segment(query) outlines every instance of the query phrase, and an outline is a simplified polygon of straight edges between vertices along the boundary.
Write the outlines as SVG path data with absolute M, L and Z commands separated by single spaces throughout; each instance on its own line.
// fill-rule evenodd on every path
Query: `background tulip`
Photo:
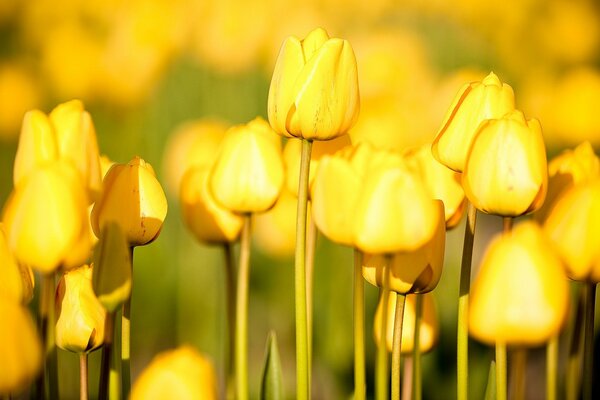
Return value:
M 15 304 L 26 304 L 33 298 L 34 278 L 31 268 L 20 265 L 14 257 L 8 246 L 8 241 L 5 233 L 3 224 L 0 222 L 0 275 L 3 279 L 0 279 L 0 296 L 15 302 Z
M 274 207 L 268 211 L 254 217 L 253 232 L 254 243 L 266 254 L 270 256 L 283 258 L 294 254 L 295 246 L 296 224 L 297 197 L 284 188 Z

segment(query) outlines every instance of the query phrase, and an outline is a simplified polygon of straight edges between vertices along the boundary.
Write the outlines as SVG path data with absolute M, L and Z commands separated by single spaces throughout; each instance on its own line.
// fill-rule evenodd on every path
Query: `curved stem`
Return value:
M 364 318 L 364 283 L 362 275 L 362 265 L 363 255 L 361 251 L 355 248 L 354 251 L 354 377 L 355 383 L 354 400 L 365 400 L 366 396 L 365 361 L 365 355 L 364 326 L 365 322 Z
M 249 291 L 250 257 L 250 247 L 251 215 L 247 213 L 244 217 L 244 222 L 241 237 L 240 257 L 239 262 L 236 301 L 235 361 L 236 381 L 236 400 L 247 400 L 249 395 L 248 386 L 248 295 Z
M 506 344 L 501 342 L 497 342 L 496 345 L 496 400 L 507 400 L 507 353 Z
M 476 208 L 469 202 L 467 206 L 467 219 L 465 231 L 461 266 L 459 295 L 457 331 L 457 395 L 458 400 L 467 400 L 468 396 L 468 307 L 470 288 L 470 279 L 474 237 L 476 222 Z
M 594 345 L 594 317 L 595 311 L 596 283 L 586 282 L 584 287 L 586 291 L 585 320 L 584 345 L 583 358 L 584 356 L 583 383 L 583 400 L 591 400 L 593 393 L 593 367 Z
M 558 359 L 558 334 L 555 334 L 549 341 L 547 345 L 546 352 L 546 400 L 556 400 L 557 396 L 557 381 Z
M 401 354 L 402 334 L 404 310 L 406 295 L 397 293 L 394 323 L 392 358 L 392 375 L 391 392 L 393 400 L 399 400 L 401 393 Z
M 415 317 L 413 348 L 413 358 L 414 366 L 412 383 L 414 396 L 413 397 L 414 400 L 421 400 L 422 396 L 421 366 L 420 336 L 420 330 L 423 311 L 423 294 L 416 294 Z
M 308 191 L 309 172 L 312 144 L 311 140 L 302 139 L 302 147 L 298 196 L 296 234 L 295 263 L 295 308 L 296 330 L 296 350 L 297 400 L 305 400 L 310 398 L 310 388 L 308 346 L 307 309 L 306 264 L 305 260 L 306 252 L 306 231 Z
M 79 353 L 80 369 L 80 400 L 88 400 L 88 358 L 87 353 Z
M 225 365 L 226 387 L 225 392 L 227 398 L 233 397 L 234 381 L 234 374 L 233 370 L 234 360 L 235 334 L 235 328 L 236 314 L 235 309 L 236 305 L 235 280 L 235 275 L 233 261 L 232 249 L 230 243 L 225 243 L 223 247 L 225 260 L 225 297 L 227 317 L 227 347 L 225 351 L 226 356 Z

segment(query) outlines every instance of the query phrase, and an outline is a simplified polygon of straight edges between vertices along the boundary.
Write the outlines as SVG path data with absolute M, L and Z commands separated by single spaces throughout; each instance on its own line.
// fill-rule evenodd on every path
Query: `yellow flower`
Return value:
M 479 273 L 472 286 L 469 310 L 469 331 L 473 337 L 492 346 L 497 342 L 513 345 L 524 345 L 533 346 L 540 345 L 559 332 L 567 316 L 569 295 L 567 280 L 560 261 L 538 225 L 532 222 L 526 222 L 515 227 L 511 234 L 500 235 L 493 240 L 484 255 Z
M 435 299 L 432 293 L 422 294 L 422 311 L 419 329 L 419 348 L 421 353 L 430 352 L 437 343 L 439 335 L 439 327 L 435 302 Z M 407 295 L 404 309 L 401 348 L 401 352 L 405 354 L 409 354 L 413 351 L 414 343 L 414 336 L 416 316 L 416 299 L 417 295 Z M 393 337 L 397 295 L 396 293 L 391 293 L 389 297 L 387 313 L 386 347 L 390 353 L 393 347 Z M 375 343 L 379 345 L 381 334 L 382 302 L 380 298 L 375 314 L 373 327 Z
M 460 221 L 466 207 L 465 195 L 460 180 L 460 174 L 446 167 L 433 158 L 430 146 L 426 145 L 416 149 L 410 150 L 405 153 L 405 157 L 407 160 L 420 175 L 433 198 L 443 201 L 445 213 L 446 229 L 450 229 L 456 226 Z
M 11 62 L 0 65 L 0 140 L 5 141 L 13 141 L 17 137 L 23 116 L 27 110 L 31 110 L 37 106 L 40 100 L 40 95 L 41 89 L 35 80 L 32 73 L 26 69 L 20 66 L 18 62 Z
M 0 332 L 0 365 L 2 365 L 2 373 L 0 373 L 0 394 L 6 395 L 18 393 L 37 376 L 42 364 L 42 346 L 33 320 L 25 308 L 7 299 L 0 298 L 0 318 L 2 325 Z
M 103 192 L 95 204 L 91 214 L 91 222 L 95 234 L 99 237 L 102 227 L 109 221 L 114 221 L 118 223 L 125 234 L 130 245 L 135 246 L 144 245 L 153 241 L 159 234 L 167 213 L 167 201 L 162 188 L 156 177 L 152 166 L 136 156 L 127 164 L 115 164 L 108 172 L 103 182 Z
M 439 216 L 434 235 L 425 244 L 413 251 L 393 253 L 390 270 L 385 256 L 380 254 L 365 254 L 363 262 L 362 274 L 366 281 L 378 287 L 384 287 L 385 274 L 389 272 L 388 281 L 388 288 L 395 292 L 404 294 L 411 293 L 424 293 L 433 290 L 437 285 L 441 276 L 444 260 L 446 232 L 444 220 L 444 206 L 440 200 L 435 202 L 437 216 Z
M 8 240 L 4 229 L 4 225 L 0 222 L 0 275 L 3 279 L 0 279 L 0 296 L 13 301 L 18 304 L 27 304 L 33 298 L 34 278 L 31 268 L 20 265 L 14 257 L 8 246 Z
M 210 243 L 219 243 L 234 242 L 239 237 L 243 224 L 243 218 L 239 215 L 220 205 L 213 197 L 209 189 L 209 168 L 196 165 L 186 172 L 181 181 L 180 198 L 182 217 L 187 226 L 199 241 Z
M 232 211 L 240 213 L 263 212 L 271 208 L 275 203 L 282 189 L 284 182 L 284 169 L 281 149 L 280 138 L 273 132 L 268 123 L 259 117 L 244 125 L 235 126 L 229 129 L 224 139 L 218 156 L 212 169 L 209 183 L 211 192 L 218 203 Z
M 499 118 L 508 112 L 514 110 L 514 93 L 510 86 L 502 83 L 494 73 L 490 74 L 480 82 L 474 82 L 464 85 L 458 93 L 447 113 L 440 129 L 432 145 L 432 151 L 435 158 L 443 164 L 459 173 L 464 170 L 469 149 L 480 124 L 484 119 Z
M 470 150 L 462 177 L 463 188 L 470 202 L 478 209 L 487 213 L 511 217 L 530 213 L 540 208 L 544 201 L 548 185 L 546 152 L 539 121 L 535 119 L 526 120 L 522 112 L 516 110 L 499 119 L 488 120 L 482 123 Z
M 351 45 L 345 40 L 329 37 L 325 30 L 319 28 L 314 30 L 302 41 L 294 36 L 287 38 L 282 45 L 275 67 L 269 92 L 268 105 L 269 120 L 275 131 L 282 135 L 313 140 L 328 140 L 346 133 L 355 123 L 358 116 L 359 106 L 359 96 L 356 60 Z
M 265 253 L 272 257 L 282 257 L 293 256 L 295 248 L 296 230 L 297 197 L 288 191 L 284 189 L 274 207 L 268 211 L 262 214 L 256 215 L 253 222 L 253 231 L 252 235 L 256 245 Z M 307 217 L 310 218 L 310 211 Z
M 104 330 L 106 311 L 95 295 L 92 288 L 92 276 L 93 266 L 85 265 L 64 273 L 58 284 L 56 292 L 56 344 L 62 349 L 78 353 L 85 353 L 95 350 L 103 344 L 104 338 Z
M 217 399 L 217 380 L 213 365 L 210 361 L 191 346 L 183 346 L 174 350 L 166 351 L 155 356 L 151 363 L 144 369 L 132 387 L 130 399 L 135 400 L 141 399 L 146 400 L 173 399 L 188 400 L 199 399 L 208 400 Z
M 88 200 L 79 175 L 70 162 L 57 161 L 38 166 L 19 182 L 8 200 L 4 210 L 3 219 L 10 246 L 19 262 L 29 265 L 43 273 L 50 273 L 60 267 L 72 268 L 83 264 L 89 255 L 89 241 L 87 209 Z
M 600 177 L 574 186 L 563 194 L 550 212 L 544 226 L 546 232 L 551 239 L 564 262 L 567 270 L 567 274 L 571 279 L 596 283 L 600 281 L 600 224 Z

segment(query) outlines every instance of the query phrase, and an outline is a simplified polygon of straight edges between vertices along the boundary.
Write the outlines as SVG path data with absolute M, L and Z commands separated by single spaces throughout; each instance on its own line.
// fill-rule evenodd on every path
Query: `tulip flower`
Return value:
M 271 208 L 275 203 L 282 189 L 284 182 L 284 169 L 279 138 L 272 130 L 267 122 L 259 117 L 247 124 L 232 127 L 227 133 L 224 139 L 218 156 L 212 169 L 209 184 L 212 194 L 217 202 L 232 211 L 239 213 L 263 212 Z
M 284 189 L 274 207 L 266 212 L 256 216 L 254 220 L 254 243 L 265 253 L 275 257 L 286 257 L 294 254 L 295 244 L 297 198 L 291 193 L 288 190 Z
M 559 332 L 567 316 L 569 295 L 567 280 L 560 260 L 538 225 L 532 222 L 526 222 L 515 227 L 511 233 L 497 236 L 489 246 L 484 255 L 479 273 L 472 287 L 469 309 L 469 332 L 474 338 L 490 345 L 496 344 L 536 346 L 544 343 Z
M 108 172 L 103 182 L 103 192 L 95 204 L 91 214 L 91 222 L 94 233 L 99 237 L 102 227 L 109 221 L 116 221 L 125 233 L 128 241 L 131 246 L 145 245 L 153 241 L 159 234 L 167 213 L 167 201 L 163 190 L 155 175 L 154 171 L 151 165 L 140 158 L 136 157 L 127 164 L 115 164 Z
M 104 330 L 106 311 L 95 295 L 92 289 L 92 277 L 93 265 L 84 265 L 80 267 L 66 272 L 58 283 L 56 294 L 57 321 L 56 326 L 56 343 L 62 349 L 77 353 L 86 353 L 94 350 L 103 344 L 104 336 Z
M 600 180 L 599 176 L 596 179 L 574 186 L 565 193 L 556 203 L 545 222 L 544 228 L 564 262 L 569 278 L 575 280 L 596 283 L 600 282 Z
M 0 330 L 0 365 L 2 365 L 2 373 L 0 373 L 0 394 L 7 395 L 20 391 L 37 376 L 42 364 L 42 345 L 33 320 L 26 309 L 10 300 L 0 297 L 0 319 L 2 323 Z
M 31 268 L 20 265 L 14 257 L 9 248 L 7 239 L 3 224 L 0 222 L 0 275 L 2 278 L 0 281 L 0 296 L 12 301 L 16 304 L 27 304 L 33 298 L 34 278 Z
M 217 379 L 212 363 L 191 346 L 184 346 L 177 349 L 163 352 L 154 357 L 151 363 L 143 370 L 132 388 L 130 399 L 135 400 L 141 399 L 148 400 L 174 398 L 184 400 L 202 399 L 208 400 L 217 399 Z
M 494 73 L 490 74 L 480 82 L 474 82 L 464 85 L 457 94 L 451 106 L 447 112 L 441 127 L 432 145 L 432 154 L 438 161 L 457 172 L 461 172 L 465 169 L 468 153 L 480 123 L 486 119 L 499 118 L 514 109 L 514 92 L 510 86 L 502 83 Z
M 60 267 L 71 268 L 83 264 L 89 255 L 89 241 L 87 209 L 88 199 L 79 175 L 70 162 L 57 161 L 38 166 L 23 178 L 15 188 L 5 206 L 3 218 L 10 247 L 18 261 L 44 273 L 50 273 Z
M 430 293 L 422 295 L 423 303 L 423 313 L 420 320 L 419 347 L 421 353 L 430 352 L 437 343 L 439 334 L 439 329 L 434 296 Z M 404 354 L 409 354 L 413 351 L 416 314 L 416 295 L 408 295 L 405 302 L 402 334 L 401 351 Z M 394 324 L 396 308 L 396 295 L 395 293 L 388 297 L 386 344 L 389 353 L 392 351 Z M 373 326 L 374 332 L 374 337 L 376 344 L 380 344 L 381 332 L 382 305 L 380 300 L 375 313 Z
M 522 112 L 514 111 L 499 119 L 487 120 L 481 124 L 468 155 L 462 178 L 463 187 L 470 202 L 478 209 L 487 213 L 510 217 L 514 217 L 532 212 L 540 208 L 544 201 L 548 185 L 546 152 L 539 121 L 535 119 L 526 120 Z
M 359 108 L 359 98 L 356 60 L 351 45 L 345 40 L 329 37 L 325 29 L 314 29 L 303 41 L 292 35 L 284 41 L 275 66 L 268 97 L 268 110 L 269 122 L 276 132 L 285 136 L 302 138 L 310 140 L 329 140 L 346 133 L 357 120 Z
M 209 243 L 221 243 L 234 242 L 239 237 L 243 224 L 243 218 L 239 215 L 220 205 L 213 197 L 209 188 L 209 169 L 206 167 L 193 167 L 186 172 L 181 181 L 180 198 L 183 219 L 187 226 L 199 241 Z

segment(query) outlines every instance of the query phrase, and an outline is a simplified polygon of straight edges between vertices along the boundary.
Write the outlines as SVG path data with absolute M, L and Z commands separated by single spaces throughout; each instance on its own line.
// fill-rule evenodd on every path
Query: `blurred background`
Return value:
M 0 0 L 0 205 L 4 203 L 12 187 L 12 165 L 24 111 L 36 108 L 48 112 L 57 104 L 73 98 L 82 99 L 94 119 L 101 152 L 116 162 L 126 162 L 137 154 L 153 165 L 169 197 L 169 213 L 158 241 L 136 250 L 132 312 L 132 365 L 134 378 L 157 352 L 188 342 L 211 357 L 218 369 L 223 366 L 225 329 L 223 249 L 198 244 L 183 226 L 177 198 L 182 146 L 179 125 L 198 118 L 217 118 L 232 124 L 246 122 L 258 115 L 265 117 L 270 77 L 281 42 L 290 34 L 301 38 L 318 25 L 327 29 L 331 36 L 349 39 L 357 55 L 361 94 L 361 116 L 351 138 L 396 150 L 431 142 L 456 92 L 466 82 L 480 79 L 492 70 L 515 89 L 517 108 L 541 120 L 549 156 L 588 139 L 598 151 L 600 140 L 600 5 L 592 0 L 418 1 L 370 0 L 257 0 Z M 293 264 L 290 225 L 295 217 L 289 213 L 282 219 L 266 217 L 257 222 L 251 277 L 250 314 L 250 389 L 256 398 L 267 332 L 275 329 L 279 339 L 287 397 L 293 398 L 295 373 L 293 303 Z M 318 237 L 314 283 L 314 399 L 350 398 L 352 391 L 352 252 Z M 449 234 L 445 269 L 437 293 L 441 331 L 439 347 L 424 357 L 424 398 L 449 399 L 455 394 L 455 340 L 456 302 L 463 223 Z M 491 351 L 474 343 L 471 353 L 471 394 L 482 398 Z M 78 396 L 77 356 L 60 351 L 60 389 L 65 399 Z M 501 229 L 500 220 L 483 216 L 478 223 L 474 271 L 489 238 Z M 377 294 L 376 288 L 367 287 L 367 336 L 370 392 L 374 357 L 371 329 Z M 90 393 L 96 393 L 99 352 L 92 355 Z M 527 379 L 532 392 L 543 396 L 544 381 L 542 376 Z M 543 350 L 530 356 L 531 375 L 543 366 Z

